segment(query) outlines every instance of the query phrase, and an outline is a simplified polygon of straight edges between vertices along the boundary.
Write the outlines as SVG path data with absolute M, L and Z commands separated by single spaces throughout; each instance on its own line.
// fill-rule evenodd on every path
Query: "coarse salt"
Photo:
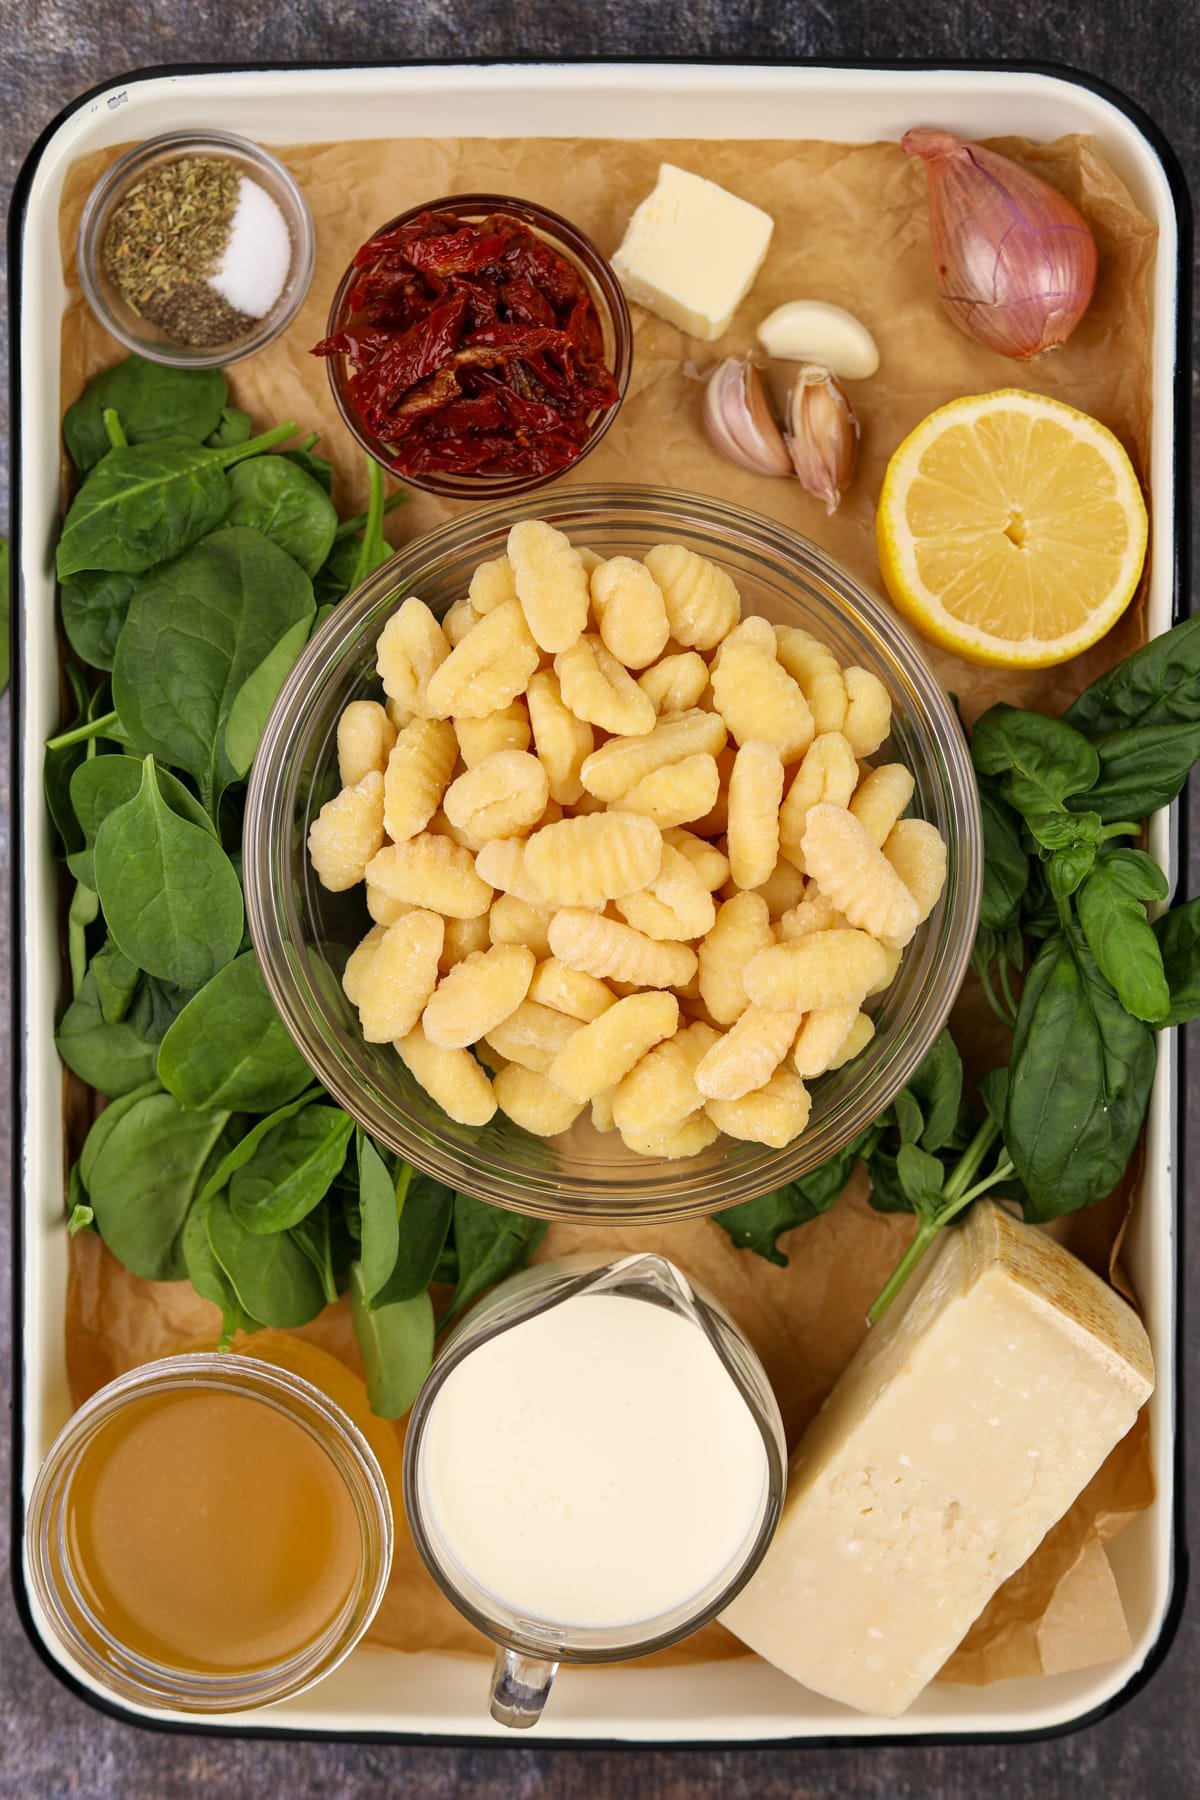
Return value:
M 261 318 L 271 311 L 284 288 L 291 262 L 291 240 L 287 222 L 277 202 L 258 183 L 244 177 L 240 181 L 237 201 L 231 222 L 229 238 L 217 270 L 208 279 L 210 284 L 234 309 L 250 317 Z

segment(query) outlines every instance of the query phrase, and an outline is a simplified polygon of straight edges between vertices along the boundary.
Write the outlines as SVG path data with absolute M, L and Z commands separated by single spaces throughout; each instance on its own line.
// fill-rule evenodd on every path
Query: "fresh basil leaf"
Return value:
M 1124 1172 L 1140 1134 L 1155 1070 L 1155 1043 L 1151 1029 L 1126 1011 L 1097 965 L 1081 933 L 1073 927 L 1046 940 L 1023 986 L 1010 1062 L 1004 1133 L 1005 1148 L 1026 1191 L 1026 1216 L 1044 1221 L 1075 1210 L 1108 1195 Z
M 200 444 L 220 427 L 227 390 L 226 378 L 220 369 L 174 368 L 132 355 L 95 377 L 63 418 L 63 436 L 73 463 L 84 474 L 108 452 L 110 443 L 103 416 L 106 410 L 116 410 L 128 443 L 136 444 L 181 437 Z
M 432 1365 L 435 1329 L 432 1305 L 427 1292 L 372 1309 L 366 1304 L 361 1264 L 353 1263 L 349 1274 L 353 1325 L 364 1367 L 367 1390 L 373 1412 L 382 1418 L 397 1419 L 408 1413 Z
M 356 1131 L 356 1153 L 359 1189 L 361 1256 L 364 1299 L 369 1305 L 385 1286 L 395 1267 L 399 1244 L 398 1192 L 388 1167 L 366 1134 L 359 1127 Z
M 912 1093 L 903 1088 L 895 1097 L 891 1109 L 902 1143 L 918 1143 L 925 1129 L 925 1119 L 920 1104 Z
M 1138 820 L 1171 803 L 1181 791 L 1200 754 L 1200 722 L 1142 725 L 1107 736 L 1098 741 L 1099 773 L 1095 786 L 1086 794 L 1086 803 L 1107 823 L 1125 820 Z
M 297 622 L 312 619 L 312 586 L 294 561 L 258 533 L 233 526 L 216 532 L 168 567 L 146 577 L 133 598 L 117 650 L 113 673 L 114 701 L 119 714 L 140 747 L 194 776 L 210 813 L 214 813 L 222 791 L 238 776 L 225 751 L 225 735 L 232 707 L 244 685 Z
M 1072 847 L 1054 851 L 1046 866 L 1050 892 L 1056 900 L 1064 901 L 1074 894 L 1091 870 L 1096 860 L 1096 846 L 1092 843 L 1081 843 Z
M 1009 1070 L 1007 1066 L 1001 1066 L 990 1071 L 979 1079 L 977 1086 L 980 1097 L 990 1118 L 1002 1126 L 1006 1109 L 1009 1078 Z
M 871 1157 L 868 1164 L 871 1186 L 869 1199 L 873 1209 L 887 1213 L 912 1211 L 912 1205 L 900 1179 L 898 1169 L 898 1153 L 880 1144 Z
M 229 1200 L 234 1216 L 247 1231 L 259 1236 L 289 1230 L 322 1201 L 343 1164 L 354 1121 L 336 1107 L 312 1104 L 284 1122 L 278 1124 L 262 1138 L 247 1161 L 233 1172 L 229 1185 Z
M 216 1194 L 208 1202 L 208 1240 L 218 1263 L 231 1284 L 242 1309 L 264 1325 L 286 1330 L 308 1323 L 324 1308 L 325 1296 L 321 1278 L 307 1254 L 287 1230 L 262 1235 L 246 1230 L 237 1218 L 224 1194 Z
M 1200 718 L 1200 615 L 1186 620 L 1151 641 L 1104 673 L 1073 704 L 1063 716 L 1068 723 L 1093 738 L 1122 732 L 1133 726 L 1194 725 Z
M 1103 853 L 1077 894 L 1079 924 L 1098 966 L 1125 1008 L 1137 1018 L 1152 1024 L 1161 1023 L 1169 1013 L 1171 997 L 1159 943 L 1145 913 L 1146 902 L 1165 899 L 1168 889 L 1166 877 L 1152 858 L 1136 850 L 1120 848 Z
M 962 1062 L 949 1030 L 943 1029 L 906 1086 L 920 1104 L 924 1115 L 924 1126 L 919 1139 L 920 1147 L 927 1151 L 938 1151 L 951 1141 L 957 1124 L 963 1085 Z
M 184 988 L 199 988 L 236 955 L 244 924 L 242 894 L 236 871 L 211 832 L 176 815 L 163 799 L 153 757 L 146 757 L 139 794 L 107 815 L 97 833 L 94 856 L 98 891 L 110 933 L 121 951 L 145 971 Z
M 1056 811 L 1032 811 L 1026 815 L 1025 822 L 1032 836 L 1043 849 L 1053 851 L 1073 849 L 1082 845 L 1099 845 L 1103 834 L 1100 816 L 1094 810 L 1075 813 Z M 1090 794 L 1083 797 L 1090 800 Z
M 83 570 L 61 586 L 60 607 L 64 631 L 75 653 L 89 665 L 106 671 L 111 670 L 117 644 L 133 594 L 142 578 L 139 574 L 102 570 Z
M 1005 931 L 1016 921 L 1029 878 L 1029 860 L 1022 846 L 1017 817 L 988 781 L 980 781 L 979 794 L 984 832 L 985 855 L 980 915 L 981 925 L 995 931 Z
M 990 708 L 975 724 L 970 745 L 974 764 L 981 774 L 1003 777 L 1003 795 L 1010 805 L 1024 816 L 1032 811 L 1059 811 L 1068 797 L 1090 790 L 1100 770 L 1096 750 L 1081 733 L 1059 720 L 1001 703 Z
M 858 1147 L 856 1139 L 816 1169 L 796 1181 L 753 1200 L 724 1209 L 714 1216 L 714 1222 L 726 1233 L 737 1248 L 751 1251 L 780 1267 L 788 1266 L 788 1257 L 777 1246 L 781 1236 L 818 1217 L 832 1206 L 844 1191 L 854 1167 Z
M 1172 909 L 1156 921 L 1152 928 L 1159 946 L 1170 996 L 1168 1012 L 1158 1023 L 1164 1027 L 1184 1024 L 1200 1015 L 1200 899 L 1194 899 Z
M 494 1207 L 459 1192 L 454 1199 L 454 1234 L 460 1269 L 458 1284 L 448 1308 L 438 1323 L 441 1329 L 471 1304 L 481 1293 L 524 1265 L 544 1238 L 548 1223 Z
M 101 1236 L 126 1268 L 148 1279 L 180 1279 L 186 1273 L 179 1236 L 200 1184 L 204 1167 L 228 1120 L 228 1113 L 185 1114 L 169 1094 L 152 1092 L 124 1111 L 103 1139 L 91 1165 L 88 1192 Z
M 255 953 L 249 950 L 227 964 L 189 1000 L 163 1038 L 158 1057 L 158 1076 L 186 1109 L 202 1110 L 216 1106 L 247 1113 L 269 1113 L 291 1101 L 312 1080 L 308 1066 L 296 1049 L 266 988 Z
M 939 1159 L 914 1143 L 903 1143 L 897 1153 L 896 1166 L 900 1184 L 915 1213 L 927 1222 L 933 1222 L 940 1203 L 946 1174 Z
M 266 454 L 238 464 L 229 475 L 231 495 L 228 524 L 256 529 L 290 555 L 311 578 L 322 567 L 332 547 L 338 522 L 333 503 L 324 488 L 292 458 Z

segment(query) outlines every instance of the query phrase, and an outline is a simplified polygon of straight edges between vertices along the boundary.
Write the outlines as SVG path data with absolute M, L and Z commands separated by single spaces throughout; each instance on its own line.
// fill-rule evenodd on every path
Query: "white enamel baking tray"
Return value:
M 1118 97 L 1064 71 L 701 65 L 676 63 L 149 71 L 101 89 L 72 106 L 35 147 L 21 178 L 13 220 L 19 636 L 16 687 L 18 1058 L 21 1113 L 17 1493 L 27 1497 L 40 1461 L 69 1413 L 62 1330 L 67 1238 L 63 1229 L 61 1075 L 49 1027 L 58 999 L 56 876 L 41 799 L 41 744 L 58 724 L 52 550 L 57 524 L 60 319 L 66 302 L 56 221 L 63 178 L 73 160 L 104 147 L 195 123 L 240 132 L 270 145 L 392 136 L 554 136 L 896 140 L 910 124 L 931 119 L 966 136 L 1091 134 L 1160 233 L 1152 280 L 1155 328 L 1151 467 L 1153 550 L 1147 628 L 1155 635 L 1172 623 L 1177 556 L 1176 429 L 1180 234 L 1186 193 L 1152 125 Z M 1159 1498 L 1113 1545 L 1113 1561 L 1134 1644 L 1126 1660 L 1078 1673 L 975 1689 L 935 1683 L 902 1720 L 876 1721 L 807 1692 L 757 1659 L 668 1670 L 564 1670 L 537 1739 L 682 1743 L 1019 1735 L 1065 1729 L 1108 1707 L 1142 1680 L 1171 1634 L 1175 1580 L 1176 1294 L 1176 1050 L 1166 1033 L 1150 1112 L 1143 1193 L 1123 1252 L 1145 1311 L 1158 1371 L 1152 1411 Z M 232 1716 L 212 1729 L 277 1734 L 510 1738 L 486 1716 L 486 1665 L 474 1659 L 359 1651 L 316 1690 L 261 1713 Z M 102 1698 L 65 1659 L 25 1596 L 21 1601 L 34 1643 L 62 1677 L 94 1701 Z M 1152 848 L 1175 869 L 1174 819 L 1159 815 Z M 18 1561 L 16 1591 L 29 1589 Z

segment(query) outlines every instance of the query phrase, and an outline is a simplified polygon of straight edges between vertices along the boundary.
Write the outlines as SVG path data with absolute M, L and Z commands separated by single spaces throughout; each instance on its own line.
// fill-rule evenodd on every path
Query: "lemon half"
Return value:
M 1128 456 L 1115 436 L 1090 416 L 1051 398 L 1015 389 L 958 399 L 932 412 L 898 447 L 885 473 L 876 519 L 878 550 L 884 581 L 894 603 L 932 641 L 973 662 L 1011 668 L 1049 666 L 1076 656 L 1109 631 L 1135 594 L 1147 550 L 1147 513 L 1138 480 Z

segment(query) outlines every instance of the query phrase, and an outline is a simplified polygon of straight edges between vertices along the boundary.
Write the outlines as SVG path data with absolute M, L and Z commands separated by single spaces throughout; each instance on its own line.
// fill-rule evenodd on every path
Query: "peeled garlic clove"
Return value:
M 827 367 L 808 363 L 800 371 L 788 397 L 786 443 L 796 475 L 808 493 L 825 503 L 827 514 L 833 516 L 852 477 L 858 452 L 859 426 L 846 394 Z
M 853 314 L 833 304 L 812 300 L 796 300 L 779 305 L 758 327 L 757 339 L 768 356 L 775 359 L 820 364 L 842 379 L 864 379 L 874 374 L 879 366 L 879 352 L 870 331 Z
M 733 463 L 752 472 L 772 476 L 789 476 L 794 472 L 785 441 L 772 414 L 760 369 L 749 356 L 730 356 L 717 365 L 707 383 L 703 409 L 704 429 L 715 449 Z

